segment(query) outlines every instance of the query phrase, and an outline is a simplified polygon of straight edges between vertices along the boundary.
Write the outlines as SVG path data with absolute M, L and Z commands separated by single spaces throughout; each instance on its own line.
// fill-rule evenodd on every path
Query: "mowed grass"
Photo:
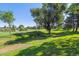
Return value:
M 12 51 L 8 51 L 7 53 L 0 54 L 0 55 L 5 56 L 47 56 L 45 55 L 49 56 L 53 55 L 51 56 L 68 56 L 66 55 L 70 56 L 74 56 L 77 55 L 75 56 L 79 55 L 79 32 L 65 31 L 61 30 L 57 31 L 53 31 L 52 29 L 52 33 L 51 36 L 49 36 L 46 30 L 42 30 L 36 31 L 33 30 L 33 31 L 22 32 L 18 33 L 13 33 L 11 36 L 11 38 L 6 37 L 6 38 L 4 41 L 1 37 L 0 39 L 2 39 L 0 41 L 3 40 L 3 44 L 1 45 L 5 45 L 3 46 L 7 45 L 20 44 L 18 43 L 23 44 L 27 44 L 32 45 L 27 48 L 23 48 Z M 4 35 L 3 39 L 5 37 Z

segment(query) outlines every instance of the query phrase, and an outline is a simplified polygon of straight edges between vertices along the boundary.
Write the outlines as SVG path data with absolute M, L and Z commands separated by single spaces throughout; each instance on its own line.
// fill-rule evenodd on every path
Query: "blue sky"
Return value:
M 23 4 L 25 3 L 21 4 L 23 3 L 5 3 L 1 4 L 0 2 L 0 10 L 3 11 L 12 11 L 14 15 L 15 18 L 14 25 L 18 26 L 19 25 L 23 24 L 25 26 L 34 26 L 35 24 L 34 20 L 33 22 L 33 17 L 31 16 L 30 9 L 33 8 L 39 8 L 40 7 L 41 9 L 41 4 L 37 3 L 29 3 Z M 3 27 L 1 26 L 8 25 L 6 24 L 1 21 L 0 22 L 0 27 Z

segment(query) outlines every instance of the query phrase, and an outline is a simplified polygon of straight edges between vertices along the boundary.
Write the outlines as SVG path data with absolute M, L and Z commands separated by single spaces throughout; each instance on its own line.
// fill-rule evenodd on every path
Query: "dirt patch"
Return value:
M 5 53 L 11 51 L 13 51 L 17 49 L 23 48 L 27 48 L 32 45 L 26 44 L 15 44 L 13 45 L 9 45 L 4 48 L 1 48 L 0 50 L 0 54 Z

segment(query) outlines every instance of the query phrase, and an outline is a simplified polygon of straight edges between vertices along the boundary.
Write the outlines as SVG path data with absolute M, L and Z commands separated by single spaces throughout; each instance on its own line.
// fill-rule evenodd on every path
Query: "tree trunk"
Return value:
M 73 20 L 72 25 L 73 33 L 75 30 L 75 25 Z
M 51 34 L 51 30 L 48 30 L 49 37 Z
M 73 31 L 74 33 L 74 29 L 73 27 Z
M 46 24 L 49 26 L 46 26 L 47 32 L 48 30 L 48 34 L 50 37 L 51 31 L 51 26 L 50 28 L 49 24 Z
M 78 30 L 78 28 L 76 28 L 75 32 L 79 31 Z
M 73 33 L 75 29 L 74 26 L 75 25 L 72 25 Z
M 78 26 L 77 24 L 75 31 L 76 33 L 78 30 Z
M 9 32 L 11 38 L 11 24 L 9 24 Z
M 36 33 L 37 31 L 36 37 L 38 37 L 39 36 L 38 31 L 38 24 L 36 22 Z

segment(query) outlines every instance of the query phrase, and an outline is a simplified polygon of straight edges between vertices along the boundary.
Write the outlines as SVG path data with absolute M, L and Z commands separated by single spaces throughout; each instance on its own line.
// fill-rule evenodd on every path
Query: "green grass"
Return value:
M 69 55 L 67 56 L 72 56 L 77 55 L 75 56 L 79 55 L 79 32 L 76 33 L 75 31 L 74 33 L 70 31 L 61 31 L 63 30 L 57 31 L 52 31 L 52 35 L 50 36 L 49 37 L 46 30 L 39 30 L 38 32 L 34 31 L 23 32 L 14 34 L 12 35 L 11 39 L 7 39 L 3 40 L 3 44 L 8 45 L 16 44 L 20 43 L 23 44 L 21 43 L 26 44 L 30 44 L 33 46 L 30 46 L 27 48 L 18 49 L 13 51 L 2 54 L 0 54 L 0 55 L 11 56 L 15 55 L 16 56 L 26 56 L 24 55 L 29 56 L 43 56 L 46 55 L 44 56 L 49 55 L 47 56 L 55 55 L 60 56 L 58 55 L 64 56 L 62 55 L 66 56 Z

